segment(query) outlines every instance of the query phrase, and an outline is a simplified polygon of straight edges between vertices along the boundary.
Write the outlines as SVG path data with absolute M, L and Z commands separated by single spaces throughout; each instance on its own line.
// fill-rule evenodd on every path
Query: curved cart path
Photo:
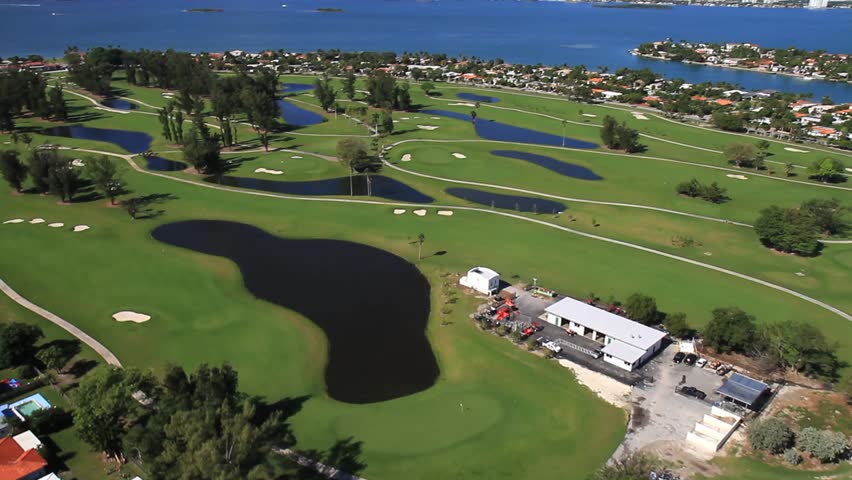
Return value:
M 532 223 L 575 235 L 624 247 L 682 262 L 728 275 L 767 287 L 790 295 L 818 306 L 835 314 L 848 321 L 852 321 L 852 315 L 825 302 L 785 287 L 754 277 L 724 268 L 624 241 L 576 230 L 553 223 L 508 212 L 466 206 L 422 204 L 368 200 L 290 196 L 266 192 L 248 190 L 200 182 L 143 169 L 132 160 L 133 155 L 126 155 L 87 149 L 76 149 L 80 151 L 101 154 L 122 158 L 137 172 L 199 187 L 234 193 L 285 200 L 368 205 L 432 209 L 445 209 L 476 212 L 504 217 Z
M 60 327 L 91 348 L 96 352 L 109 364 L 118 367 L 122 367 L 121 363 L 118 359 L 109 349 L 74 325 L 58 316 L 31 302 L 19 294 L 0 278 L 0 290 L 16 303 Z

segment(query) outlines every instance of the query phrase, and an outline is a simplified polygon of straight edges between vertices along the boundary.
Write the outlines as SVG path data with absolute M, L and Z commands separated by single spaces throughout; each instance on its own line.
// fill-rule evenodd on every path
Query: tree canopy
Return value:
M 33 360 L 36 349 L 35 345 L 43 336 L 42 330 L 38 327 L 33 325 L 15 322 L 4 324 L 0 324 L 0 368 L 6 368 L 29 363 Z
M 735 307 L 713 309 L 711 320 L 703 330 L 705 344 L 722 353 L 734 352 L 739 353 L 745 353 L 751 348 L 756 329 L 753 317 Z

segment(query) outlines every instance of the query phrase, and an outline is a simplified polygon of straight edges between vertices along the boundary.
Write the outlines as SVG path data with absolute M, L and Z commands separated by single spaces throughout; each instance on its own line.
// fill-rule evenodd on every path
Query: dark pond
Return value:
M 278 100 L 278 104 L 281 112 L 281 116 L 288 125 L 296 126 L 300 127 L 313 125 L 321 123 L 324 121 L 324 117 L 318 113 L 303 108 L 285 100 Z
M 557 213 L 565 210 L 565 205 L 555 201 L 540 198 L 500 194 L 467 188 L 457 187 L 445 189 L 445 192 L 452 196 L 475 203 L 501 209 L 540 213 Z
M 458 98 L 470 101 L 485 103 L 496 103 L 500 101 L 500 99 L 496 97 L 482 95 L 471 93 L 463 93 L 457 93 L 456 96 Z
M 439 375 L 439 368 L 424 332 L 430 311 L 430 285 L 414 265 L 386 251 L 356 243 L 324 239 L 296 240 L 277 237 L 250 225 L 223 221 L 194 220 L 161 225 L 152 231 L 153 238 L 168 244 L 230 259 L 240 268 L 246 288 L 256 297 L 295 311 L 311 320 L 324 331 L 329 343 L 329 358 L 324 375 L 329 396 L 339 401 L 358 404 L 385 401 L 423 391 L 433 385 Z M 247 317 L 245 328 L 251 329 L 251 319 Z
M 112 98 L 106 98 L 101 102 L 104 106 L 115 109 L 122 110 L 132 110 L 138 108 L 135 104 L 129 101 L 123 99 L 111 97 Z
M 574 178 L 586 180 L 599 180 L 604 179 L 591 170 L 582 166 L 561 161 L 551 157 L 518 151 L 506 150 L 496 150 L 489 152 L 493 155 L 530 162 L 557 173 Z
M 292 195 L 313 196 L 345 196 L 350 195 L 350 181 L 349 176 L 329 179 L 306 181 L 284 181 L 243 177 L 225 176 L 221 180 L 221 184 L 230 186 Z M 434 199 L 395 179 L 379 175 L 369 175 L 370 186 L 368 191 L 367 177 L 363 175 L 353 176 L 352 191 L 356 196 L 365 196 L 370 192 L 372 196 L 391 200 L 418 203 L 432 203 Z M 205 180 L 216 183 L 215 179 L 211 177 Z
M 475 123 L 476 132 L 480 137 L 488 140 L 514 142 L 552 146 L 563 146 L 563 137 L 551 134 L 489 120 L 480 116 Z M 427 114 L 443 116 L 470 122 L 471 118 L 469 114 L 460 113 L 452 111 L 436 109 L 425 109 L 420 112 Z M 597 144 L 565 137 L 564 146 L 569 148 L 586 149 L 592 149 L 597 148 Z
M 174 161 L 160 157 L 153 156 L 155 157 L 144 157 L 146 164 L 146 168 L 153 171 L 180 171 L 187 168 L 186 164 L 178 161 Z
M 145 133 L 141 132 L 111 129 L 97 128 L 78 125 L 70 126 L 58 126 L 45 129 L 40 133 L 46 135 L 59 136 L 69 138 L 82 139 L 112 143 L 130 153 L 140 153 L 148 150 L 152 142 L 152 137 Z
M 310 90 L 314 89 L 314 84 L 292 83 L 283 83 L 283 89 L 285 93 L 296 93 Z

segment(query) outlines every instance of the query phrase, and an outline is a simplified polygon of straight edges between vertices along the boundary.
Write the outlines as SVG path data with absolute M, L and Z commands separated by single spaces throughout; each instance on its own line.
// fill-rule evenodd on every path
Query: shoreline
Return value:
M 689 65 L 693 65 L 703 67 L 713 67 L 739 71 L 750 72 L 772 75 L 780 75 L 803 80 L 804 81 L 818 81 L 852 85 L 852 81 L 848 80 L 844 80 L 810 77 L 799 74 L 784 72 L 775 72 L 762 70 L 755 68 L 750 68 L 721 64 L 716 64 L 701 62 L 697 62 L 685 60 L 676 60 L 639 53 L 638 51 L 630 50 L 630 54 L 638 57 L 660 61 L 674 62 Z

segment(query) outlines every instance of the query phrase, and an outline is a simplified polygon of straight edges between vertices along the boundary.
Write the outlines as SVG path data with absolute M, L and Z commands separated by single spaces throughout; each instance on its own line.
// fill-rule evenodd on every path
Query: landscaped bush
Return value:
M 789 448 L 784 451 L 783 455 L 784 461 L 792 465 L 799 465 L 802 461 L 802 457 L 800 453 L 796 449 L 792 448 Z
M 729 199 L 726 195 L 726 189 L 720 186 L 715 182 L 708 184 L 703 184 L 694 178 L 688 181 L 680 183 L 676 187 L 677 194 L 685 195 L 694 198 L 700 198 L 706 201 L 714 203 L 721 203 Z
M 749 442 L 753 448 L 775 454 L 781 453 L 791 445 L 793 444 L 794 434 L 792 430 L 781 420 L 773 418 L 762 420 L 757 420 L 750 425 L 747 431 Z
M 797 436 L 797 444 L 798 448 L 812 455 L 823 463 L 833 462 L 838 460 L 849 448 L 848 439 L 843 433 L 826 430 L 819 430 L 813 427 L 805 427 Z

